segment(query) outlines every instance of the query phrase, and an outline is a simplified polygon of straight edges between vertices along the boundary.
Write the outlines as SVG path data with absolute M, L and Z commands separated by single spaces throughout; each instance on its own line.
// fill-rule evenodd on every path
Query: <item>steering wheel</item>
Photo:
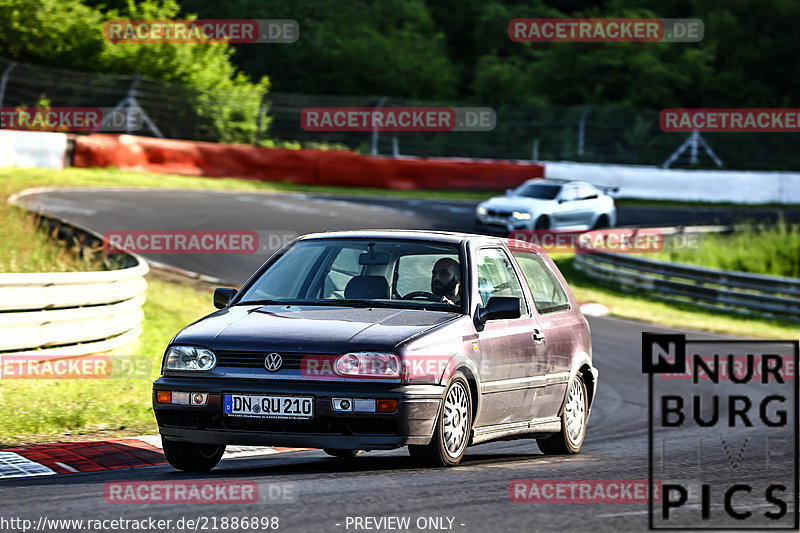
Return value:
M 430 292 L 424 291 L 414 291 L 403 296 L 402 295 L 402 299 L 413 299 L 423 297 L 431 301 L 437 302 L 441 302 L 441 297 L 438 296 Z

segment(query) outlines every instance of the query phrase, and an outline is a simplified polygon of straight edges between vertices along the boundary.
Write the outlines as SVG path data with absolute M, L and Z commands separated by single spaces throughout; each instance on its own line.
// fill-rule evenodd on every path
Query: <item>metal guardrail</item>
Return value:
M 800 279 L 755 274 L 673 263 L 609 252 L 594 251 L 576 254 L 574 263 L 577 270 L 597 280 L 606 282 L 628 290 L 645 291 L 664 299 L 691 303 L 709 309 L 729 311 L 744 314 L 759 314 L 766 316 L 800 321 Z M 685 228 L 687 233 L 695 232 L 726 231 L 719 228 Z M 669 233 L 680 234 L 680 230 L 674 230 Z
M 70 357 L 104 352 L 126 345 L 139 337 L 144 316 L 142 308 L 147 287 L 144 276 L 150 271 L 146 261 L 138 256 L 128 254 L 124 260 L 129 265 L 122 269 L 95 272 L 41 273 L 0 273 L 0 355 L 49 355 L 56 354 Z M 80 241 L 81 246 L 102 244 L 102 237 L 58 218 L 39 214 L 40 218 L 60 235 L 67 234 Z M 15 205 L 20 195 L 15 195 L 8 200 Z

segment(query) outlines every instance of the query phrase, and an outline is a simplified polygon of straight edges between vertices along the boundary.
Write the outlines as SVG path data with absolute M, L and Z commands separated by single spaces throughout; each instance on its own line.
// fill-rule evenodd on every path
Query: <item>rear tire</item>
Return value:
M 579 452 L 585 437 L 588 414 L 588 401 L 587 389 L 580 372 L 573 379 L 569 386 L 567 391 L 564 409 L 561 416 L 562 427 L 560 432 L 547 438 L 537 439 L 537 445 L 544 454 L 560 455 L 567 454 L 574 454 Z
M 444 394 L 442 405 L 431 442 L 427 445 L 408 445 L 411 457 L 429 466 L 439 467 L 454 466 L 458 465 L 464 456 L 469 440 L 472 421 L 472 400 L 468 382 L 462 373 L 456 372 L 450 382 Z
M 168 440 L 162 436 L 162 445 L 163 451 L 169 464 L 178 470 L 194 472 L 209 471 L 215 467 L 219 462 L 226 449 L 226 445 L 202 444 L 174 441 Z
M 323 448 L 323 451 L 327 454 L 333 457 L 342 458 L 353 458 L 363 453 L 363 450 L 341 449 Z

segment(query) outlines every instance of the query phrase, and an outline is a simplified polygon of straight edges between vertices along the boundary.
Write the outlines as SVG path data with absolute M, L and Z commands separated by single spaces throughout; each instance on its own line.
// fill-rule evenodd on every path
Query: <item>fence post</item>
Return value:
M 105 117 L 101 126 L 94 131 L 101 129 L 109 118 L 125 107 L 126 125 L 127 127 L 126 134 L 133 134 L 130 129 L 132 112 L 136 111 L 141 112 L 143 123 L 148 126 L 155 135 L 160 138 L 164 138 L 164 135 L 152 121 L 144 110 L 138 103 L 135 97 L 137 88 L 141 75 L 137 72 L 134 76 L 130 87 L 125 98 Z
M 265 92 L 262 96 L 260 102 L 257 120 L 257 130 L 255 142 L 255 146 L 260 146 L 261 139 L 262 133 L 263 121 L 263 117 L 265 113 L 266 101 L 268 93 Z
M 371 155 L 376 156 L 378 153 L 378 131 L 376 127 L 373 127 L 372 136 L 371 151 Z M 385 102 L 387 97 L 386 96 L 382 96 L 379 101 L 375 109 L 381 108 Z M 374 119 L 373 124 L 374 126 Z
M 18 62 L 12 61 L 3 73 L 0 79 L 0 110 L 3 106 L 4 95 L 8 77 L 10 73 L 17 64 Z
M 585 124 L 585 122 L 590 110 L 590 106 L 586 106 L 584 109 L 580 118 L 579 127 L 578 145 L 577 154 L 578 156 L 582 156 L 584 153 Z

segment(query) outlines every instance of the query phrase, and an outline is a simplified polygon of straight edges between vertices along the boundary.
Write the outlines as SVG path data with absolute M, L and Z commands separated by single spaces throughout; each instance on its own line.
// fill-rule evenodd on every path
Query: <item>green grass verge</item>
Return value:
M 573 254 L 553 254 L 553 259 L 568 281 L 573 292 L 580 302 L 598 302 L 607 306 L 612 316 L 657 324 L 664 326 L 685 329 L 701 330 L 736 335 L 751 338 L 791 339 L 800 339 L 800 323 L 774 319 L 762 319 L 734 314 L 707 310 L 691 304 L 667 301 L 645 295 L 640 292 L 626 292 L 598 282 L 575 269 Z
M 495 192 L 439 190 L 394 190 L 373 188 L 316 186 L 297 185 L 283 182 L 264 182 L 233 178 L 217 178 L 191 177 L 169 174 L 153 174 L 111 169 L 89 169 L 67 168 L 63 170 L 0 168 L 0 193 L 5 185 L 6 194 L 29 187 L 57 186 L 134 187 L 176 189 L 237 190 L 280 193 L 285 192 L 346 195 L 449 199 L 480 201 L 499 194 Z
M 696 248 L 664 250 L 656 253 L 636 254 L 644 257 L 666 261 L 704 266 L 720 269 L 770 275 L 800 278 L 800 226 L 791 226 L 780 219 L 776 225 L 770 226 L 752 224 L 747 229 L 740 229 L 730 234 L 704 234 L 700 239 Z
M 35 272 L 68 272 L 106 270 L 114 268 L 115 261 L 102 254 L 100 249 L 93 250 L 87 247 L 79 255 L 65 246 L 55 246 L 51 244 L 52 237 L 40 228 L 34 215 L 22 209 L 8 206 L 4 200 L 0 205 L 0 268 L 0 272 L 30 273 Z
M 167 344 L 174 334 L 187 324 L 214 310 L 211 304 L 211 289 L 204 290 L 148 276 L 148 289 L 144 312 L 143 334 L 138 342 L 116 353 L 148 357 L 150 364 L 150 375 L 129 379 L 72 379 L 52 380 L 34 379 L 0 380 L 0 402 L 4 407 L 4 414 L 0 419 L 0 446 L 8 446 L 60 440 L 85 440 L 99 437 L 158 433 L 150 402 L 153 381 L 159 376 L 161 358 Z

